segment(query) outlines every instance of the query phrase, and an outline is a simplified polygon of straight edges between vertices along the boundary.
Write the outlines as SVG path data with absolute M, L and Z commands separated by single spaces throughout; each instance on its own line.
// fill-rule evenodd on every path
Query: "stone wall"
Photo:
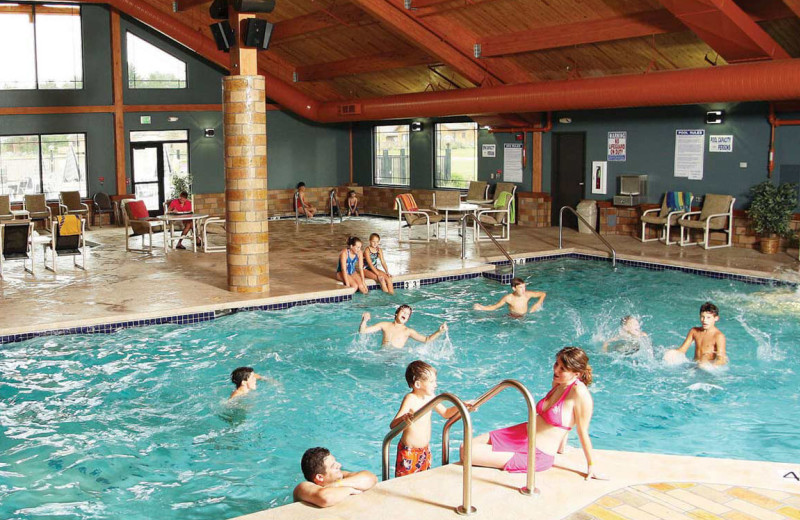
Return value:
M 550 195 L 546 193 L 522 192 L 517 192 L 517 209 L 516 213 L 518 225 L 523 226 L 540 228 L 545 227 L 550 227 L 551 217 L 551 206 L 552 204 Z

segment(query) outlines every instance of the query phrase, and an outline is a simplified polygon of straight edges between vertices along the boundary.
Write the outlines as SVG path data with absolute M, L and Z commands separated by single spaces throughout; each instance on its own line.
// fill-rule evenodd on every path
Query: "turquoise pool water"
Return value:
M 773 288 L 683 274 L 622 267 L 615 273 L 607 263 L 563 260 L 527 265 L 520 272 L 532 288 L 549 292 L 543 311 L 522 320 L 510 320 L 503 312 L 479 313 L 471 310 L 473 302 L 494 303 L 509 289 L 483 278 L 433 285 L 388 296 L 374 292 L 345 304 L 304 306 L 283 311 L 241 313 L 197 325 L 132 329 L 111 335 L 47 337 L 0 347 L 0 519 L 215 519 L 232 517 L 290 502 L 293 487 L 302 478 L 298 461 L 306 447 L 327 445 L 348 468 L 365 468 L 380 473 L 380 444 L 407 388 L 402 376 L 407 362 L 424 358 L 439 369 L 440 389 L 472 399 L 506 376 L 521 380 L 538 399 L 548 390 L 554 353 L 564 345 L 576 344 L 588 350 L 594 370 L 595 415 L 590 430 L 597 448 L 792 462 L 800 455 L 797 337 L 800 330 L 800 297 L 791 288 Z M 729 368 L 712 374 L 689 366 L 669 367 L 659 362 L 664 349 L 678 345 L 698 319 L 699 305 L 708 299 L 719 305 L 732 363 Z M 428 334 L 443 321 L 450 323 L 449 337 L 428 345 L 414 344 L 402 352 L 380 349 L 380 336 L 359 337 L 356 332 L 362 311 L 370 311 L 374 319 L 390 319 L 398 303 L 410 303 L 415 309 L 409 325 Z M 653 342 L 634 355 L 601 354 L 602 340 L 614 333 L 623 315 L 637 314 Z M 524 404 L 509 390 L 473 415 L 477 433 L 524 420 Z M 260 383 L 257 391 L 230 405 L 230 370 L 248 364 L 280 381 L 278 386 Z M 435 463 L 440 461 L 441 419 L 434 419 Z M 454 429 L 453 458 L 462 434 Z

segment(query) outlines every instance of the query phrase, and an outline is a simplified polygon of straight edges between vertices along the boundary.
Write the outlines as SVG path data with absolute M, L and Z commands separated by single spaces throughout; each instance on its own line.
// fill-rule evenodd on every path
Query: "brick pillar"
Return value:
M 265 90 L 264 78 L 260 76 L 228 76 L 223 79 L 223 98 L 226 214 L 227 226 L 227 253 L 228 291 L 247 293 L 267 292 L 269 288 L 268 243 L 266 123 Z

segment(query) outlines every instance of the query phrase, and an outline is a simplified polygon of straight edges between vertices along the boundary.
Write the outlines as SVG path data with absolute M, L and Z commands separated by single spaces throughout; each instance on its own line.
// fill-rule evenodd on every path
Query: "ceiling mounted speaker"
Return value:
M 227 20 L 229 16 L 228 13 L 228 4 L 227 0 L 214 0 L 209 8 L 209 14 L 212 19 L 221 20 Z
M 226 20 L 209 25 L 211 30 L 218 50 L 228 52 L 233 44 L 234 32 L 230 24 L 227 20 Z
M 233 0 L 234 9 L 238 12 L 243 13 L 270 13 L 274 10 L 275 4 L 275 0 Z
M 258 18 L 249 18 L 244 21 L 242 39 L 244 46 L 252 47 L 256 47 L 261 50 L 268 49 L 272 31 L 274 26 L 270 23 Z

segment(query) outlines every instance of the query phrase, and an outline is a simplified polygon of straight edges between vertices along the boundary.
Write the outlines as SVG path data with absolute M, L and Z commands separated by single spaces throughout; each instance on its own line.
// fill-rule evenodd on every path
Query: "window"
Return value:
M 0 48 L 5 50 L 0 55 L 0 89 L 83 89 L 83 71 L 80 10 L 79 6 L 39 4 L 35 5 L 13 4 L 0 4 Z
M 375 149 L 374 166 L 374 183 L 379 184 L 405 186 L 410 186 L 409 159 L 409 125 L 392 125 L 390 126 L 378 126 L 374 128 Z
M 86 134 L 49 134 L 42 135 L 0 136 L 0 193 L 10 195 L 12 200 L 19 201 L 26 194 L 44 193 L 48 199 L 56 199 L 61 191 L 79 191 L 84 198 L 88 193 L 86 175 Z
M 477 146 L 478 124 L 473 122 L 463 123 L 442 123 L 436 124 L 436 159 L 435 186 L 439 188 L 468 188 L 469 182 L 477 180 Z
M 186 63 L 138 37 L 128 32 L 126 41 L 128 70 L 128 86 L 132 89 L 182 89 L 187 87 L 187 67 Z

